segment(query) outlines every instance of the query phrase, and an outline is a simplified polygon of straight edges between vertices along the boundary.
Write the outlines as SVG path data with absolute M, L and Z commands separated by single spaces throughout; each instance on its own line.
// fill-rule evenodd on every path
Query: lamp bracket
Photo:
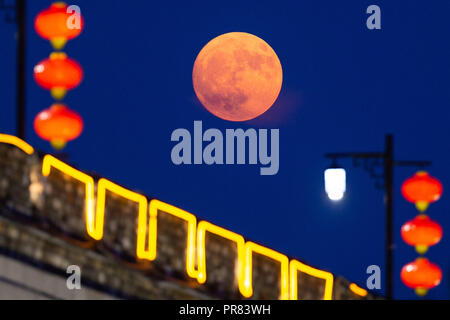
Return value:
M 359 153 L 351 152 L 347 152 L 345 153 L 331 153 L 325 154 L 325 157 L 332 159 L 334 165 L 337 167 L 337 159 L 344 158 L 348 158 L 352 159 L 353 167 L 362 167 L 365 171 L 369 173 L 370 177 L 375 180 L 375 185 L 376 189 L 383 190 L 385 186 L 384 185 L 384 162 L 387 161 L 386 153 L 380 152 L 363 152 Z M 423 168 L 431 165 L 431 161 L 412 161 L 409 160 L 405 161 L 394 161 L 392 165 L 398 166 Z M 382 170 L 377 169 L 382 167 Z

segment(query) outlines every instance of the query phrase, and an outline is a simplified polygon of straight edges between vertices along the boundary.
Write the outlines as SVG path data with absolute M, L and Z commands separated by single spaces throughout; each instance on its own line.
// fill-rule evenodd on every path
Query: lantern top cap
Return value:
M 422 171 L 419 171 L 415 174 L 418 176 L 425 176 L 429 175 L 429 173 L 425 171 L 421 170 Z
M 65 59 L 67 58 L 67 54 L 63 52 L 53 52 L 50 54 L 50 58 L 51 60 L 60 59 Z
M 52 2 L 51 7 L 58 8 L 63 8 L 67 6 L 68 5 L 64 2 L 62 1 L 58 1 L 53 3 Z
M 54 103 L 47 109 L 42 110 L 37 116 L 38 119 L 42 114 L 47 116 L 44 118 L 46 118 L 57 115 L 58 116 L 62 114 L 66 115 L 69 114 L 74 117 L 79 119 L 82 121 L 81 117 L 76 111 L 72 110 L 66 105 L 62 103 Z
M 55 103 L 51 105 L 50 109 L 54 110 L 54 111 L 67 108 L 67 106 L 65 104 L 61 103 Z

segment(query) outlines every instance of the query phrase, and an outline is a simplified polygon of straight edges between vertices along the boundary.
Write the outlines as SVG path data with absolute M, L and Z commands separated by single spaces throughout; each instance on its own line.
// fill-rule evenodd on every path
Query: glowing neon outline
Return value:
M 77 170 L 52 156 L 48 154 L 44 156 L 42 166 L 42 172 L 43 176 L 48 177 L 50 174 L 51 168 L 53 167 L 65 174 L 72 177 L 77 180 L 85 184 L 85 216 L 86 228 L 89 235 L 90 236 L 95 239 L 95 229 L 91 229 L 92 223 L 94 222 L 90 220 L 94 218 L 94 201 L 95 197 L 94 192 L 94 179 L 90 176 L 78 170 Z
M 147 197 L 127 189 L 106 179 L 100 178 L 97 184 L 97 198 L 96 215 L 89 220 L 91 224 L 90 227 L 94 235 L 94 239 L 99 240 L 103 238 L 105 213 L 106 192 L 107 190 L 119 196 L 137 203 L 139 204 L 138 215 L 138 225 L 137 236 L 136 253 L 137 257 L 142 259 L 146 258 L 148 252 L 145 248 L 146 242 L 147 220 Z
M 300 271 L 317 278 L 325 279 L 325 287 L 323 300 L 332 300 L 333 286 L 334 277 L 333 274 L 319 269 L 314 268 L 300 262 L 300 261 L 294 259 L 290 261 L 290 300 L 298 300 L 298 290 L 297 275 L 298 271 Z
M 245 286 L 245 294 L 242 294 L 247 298 L 253 296 L 252 279 L 252 260 L 253 252 L 267 257 L 277 261 L 281 263 L 280 282 L 280 295 L 279 299 L 284 300 L 288 300 L 290 292 L 289 291 L 289 260 L 286 255 L 282 254 L 278 252 L 250 241 L 245 243 L 245 254 L 246 258 L 245 263 L 245 278 L 244 282 Z
M 349 285 L 349 289 L 354 293 L 362 297 L 366 297 L 368 293 L 368 291 L 363 288 L 360 287 L 354 283 L 352 283 Z
M 245 272 L 244 267 L 245 257 L 244 253 L 245 245 L 245 239 L 240 235 L 228 230 L 215 225 L 206 221 L 200 221 L 197 226 L 197 247 L 198 269 L 198 281 L 201 285 L 206 282 L 206 267 L 205 240 L 206 232 L 209 232 L 234 242 L 237 244 L 237 267 L 239 290 L 243 296 L 247 293 L 245 282 Z
M 198 271 L 195 266 L 196 262 L 196 238 L 197 220 L 196 216 L 186 211 L 174 206 L 156 199 L 151 199 L 149 206 L 149 213 L 150 217 L 149 230 L 149 250 L 147 258 L 151 261 L 156 259 L 157 251 L 157 222 L 158 210 L 184 220 L 188 223 L 187 239 L 186 266 L 186 272 L 191 278 L 198 279 Z
M 29 155 L 33 154 L 34 152 L 34 148 L 23 140 L 15 136 L 10 135 L 6 134 L 1 134 L 0 132 L 0 143 L 10 144 L 15 146 L 17 147 Z

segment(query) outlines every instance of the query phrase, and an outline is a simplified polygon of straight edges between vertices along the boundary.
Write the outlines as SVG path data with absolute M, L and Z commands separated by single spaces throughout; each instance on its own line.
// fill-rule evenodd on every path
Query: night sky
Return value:
M 79 139 L 68 144 L 69 162 L 86 171 L 95 172 L 120 184 L 182 208 L 202 218 L 241 234 L 245 237 L 365 286 L 368 266 L 373 264 L 385 267 L 385 215 L 382 191 L 375 188 L 375 183 L 362 168 L 353 168 L 351 160 L 339 162 L 347 169 L 348 190 L 343 201 L 334 204 L 324 194 L 323 171 L 330 163 L 323 155 L 328 152 L 359 151 L 383 151 L 385 134 L 394 133 L 396 160 L 431 160 L 434 164 L 427 170 L 443 182 L 444 193 L 440 201 L 431 205 L 427 213 L 442 225 L 445 233 L 441 243 L 431 248 L 426 256 L 443 269 L 443 280 L 440 286 L 430 291 L 426 299 L 450 299 L 450 149 L 447 140 L 450 135 L 450 48 L 448 16 L 450 1 L 312 1 L 179 1 L 95 1 L 79 0 L 72 3 L 80 6 L 85 20 L 85 28 L 80 37 L 68 43 L 64 51 L 83 66 L 86 75 L 83 83 L 65 98 L 66 105 L 82 114 L 86 128 Z M 192 69 L 196 56 L 205 44 L 218 35 L 233 31 L 249 32 L 265 40 L 277 53 L 283 68 L 283 85 L 279 98 L 270 110 L 255 120 L 238 123 L 217 118 L 202 107 L 195 95 L 192 84 Z M 204 129 L 217 128 L 224 132 L 228 128 L 280 128 L 280 170 L 276 176 L 260 176 L 259 165 L 173 165 L 170 156 L 174 143 L 170 141 L 172 130 L 184 127 L 193 133 L 194 120 L 202 120 Z M 33 66 L 51 53 L 51 46 L 34 32 L 33 23 L 36 14 L 52 1 L 28 1 L 27 104 L 27 141 L 40 150 L 52 152 L 50 145 L 36 136 L 32 125 L 35 114 L 52 104 L 50 94 L 35 83 L 32 76 Z M 1 12 L 0 31 L 0 87 L 1 101 L 0 132 L 15 134 L 15 25 L 5 23 Z M 403 242 L 400 236 L 400 226 L 417 214 L 416 208 L 401 197 L 400 186 L 417 169 L 398 167 L 395 172 L 395 298 L 415 299 L 414 292 L 403 285 L 399 275 L 402 266 L 416 258 L 415 250 Z M 382 31 L 366 29 L 366 8 L 372 4 L 380 5 L 382 14 Z M 375 293 L 384 294 L 384 279 L 382 289 Z

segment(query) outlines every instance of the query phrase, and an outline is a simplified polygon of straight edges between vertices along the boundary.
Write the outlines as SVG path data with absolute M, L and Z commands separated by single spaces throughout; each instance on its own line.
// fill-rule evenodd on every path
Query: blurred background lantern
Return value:
M 422 214 L 409 221 L 404 224 L 401 229 L 401 234 L 404 241 L 408 244 L 415 247 L 416 251 L 420 254 L 424 254 L 428 249 L 428 247 L 437 244 L 441 240 L 443 233 L 441 226 L 436 222 L 432 220 L 425 214 Z
M 415 289 L 416 294 L 420 296 L 426 295 L 428 290 L 438 286 L 442 278 L 442 272 L 440 268 L 436 265 L 430 262 L 425 258 L 418 258 L 413 262 L 409 263 L 402 268 L 401 273 L 401 278 L 404 284 L 409 287 Z
M 63 99 L 67 91 L 72 89 L 78 86 L 82 80 L 83 76 L 83 71 L 81 66 L 74 60 L 68 58 L 66 54 L 61 52 L 53 52 L 48 59 L 46 59 L 38 63 L 34 68 L 34 77 L 37 83 L 43 88 L 51 91 L 51 94 L 54 99 L 59 100 Z
M 37 115 L 34 121 L 34 127 L 37 134 L 43 139 L 49 141 L 53 147 L 58 150 L 64 148 L 67 142 L 75 139 L 80 135 L 83 130 L 83 121 L 79 114 L 67 108 L 64 104 L 56 103 L 49 108 L 42 111 Z
M 70 27 L 70 19 L 74 18 L 74 13 L 67 12 L 68 6 L 63 2 L 55 2 L 48 8 L 40 12 L 35 19 L 35 31 L 43 38 L 50 41 L 55 50 L 61 50 L 65 45 L 67 41 L 76 37 L 81 33 L 84 23 L 82 16 L 78 14 L 79 22 L 76 27 Z
M 402 193 L 406 200 L 415 203 L 416 207 L 419 211 L 424 212 L 427 208 L 429 204 L 438 200 L 442 194 L 443 189 L 442 185 L 439 180 L 435 178 L 430 176 L 427 172 L 423 171 L 419 171 L 412 177 L 407 179 L 403 184 L 401 189 Z

